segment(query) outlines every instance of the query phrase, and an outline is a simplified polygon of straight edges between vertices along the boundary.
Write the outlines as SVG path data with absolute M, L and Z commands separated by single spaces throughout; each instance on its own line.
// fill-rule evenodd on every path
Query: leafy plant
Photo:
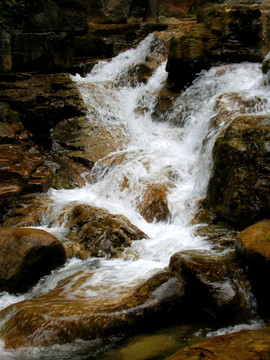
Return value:
M 1 0 L 0 5 L 0 24 L 4 27 L 11 27 L 20 28 L 23 26 L 23 22 L 25 7 L 25 2 L 21 0 Z

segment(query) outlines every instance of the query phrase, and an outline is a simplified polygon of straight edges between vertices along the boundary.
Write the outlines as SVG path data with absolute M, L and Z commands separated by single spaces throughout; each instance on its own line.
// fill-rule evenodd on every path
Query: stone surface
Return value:
M 269 41 L 269 25 L 267 18 L 269 10 L 267 5 L 219 5 L 215 4 L 202 9 L 199 13 L 197 18 L 197 22 L 185 27 L 181 26 L 182 31 L 176 33 L 172 39 L 167 66 L 169 84 L 177 89 L 181 89 L 192 82 L 200 71 L 220 62 L 262 61 L 268 52 L 268 48 L 265 46 Z
M 11 50 L 11 43 L 10 34 L 6 31 L 2 29 L 0 31 L 0 72 L 7 72 L 11 70 L 12 69 Z
M 171 271 L 181 276 L 184 280 L 186 284 L 185 290 L 187 307 L 186 312 L 194 319 L 198 322 L 204 319 L 208 322 L 212 322 L 221 326 L 232 324 L 241 323 L 248 319 L 249 312 L 245 294 L 245 280 L 242 276 L 241 270 L 238 269 L 234 258 L 230 256 L 226 258 L 201 251 L 190 250 L 177 253 L 172 256 L 170 262 L 170 266 Z
M 266 220 L 250 226 L 238 234 L 235 245 L 237 254 L 248 268 L 248 275 L 251 281 L 253 291 L 257 299 L 260 311 L 264 314 L 270 315 L 269 307 L 270 293 L 268 286 L 266 286 L 265 281 L 270 275 L 270 221 Z
M 168 220 L 170 216 L 170 212 L 168 208 L 167 193 L 167 189 L 165 185 L 161 184 L 150 185 L 146 186 L 145 192 L 141 203 L 138 208 L 139 213 L 142 215 L 147 222 L 151 222 L 155 221 L 159 222 Z
M 270 178 L 269 165 L 269 138 L 270 118 L 266 115 L 243 115 L 235 118 L 225 131 L 218 138 L 214 146 L 213 153 L 215 161 L 208 189 L 208 195 L 209 207 L 217 214 L 218 218 L 234 225 L 241 229 L 255 222 L 269 217 L 269 182 Z
M 64 119 L 85 115 L 86 111 L 78 91 L 68 74 L 35 75 L 25 74 L 7 75 L 0 77 L 0 100 L 8 104 L 15 111 L 19 112 L 21 121 L 26 129 L 33 134 L 35 142 L 42 145 L 49 149 L 51 144 L 50 133 L 50 129 L 54 127 L 57 123 Z
M 158 324 L 167 321 L 176 308 L 181 315 L 181 304 L 184 291 L 182 280 L 167 271 L 163 271 L 155 275 L 132 292 L 125 291 L 125 296 L 119 296 L 111 293 L 103 297 L 102 301 L 94 296 L 76 296 L 76 290 L 81 289 L 82 284 L 86 279 L 77 276 L 77 280 L 71 277 L 68 281 L 72 281 L 72 287 L 75 292 L 73 298 L 65 298 L 65 286 L 70 284 L 59 283 L 57 287 L 46 295 L 20 302 L 5 309 L 0 313 L 1 320 L 7 318 L 1 329 L 1 336 L 7 348 L 17 348 L 23 346 L 45 346 L 56 344 L 70 343 L 78 339 L 88 340 L 126 332 L 133 332 L 139 328 L 153 328 Z
M 0 240 L 1 246 L 0 259 L 0 285 L 1 291 L 9 291 L 14 293 L 26 291 L 33 285 L 43 276 L 48 274 L 57 267 L 63 265 L 66 259 L 65 251 L 60 241 L 52 235 L 42 230 L 21 228 L 2 228 L 0 231 Z
M 270 360 L 270 328 L 265 328 L 267 329 L 244 331 L 216 337 L 197 344 L 179 351 L 165 360 L 183 360 L 187 359 L 192 360 L 198 360 L 202 359 L 213 360 L 228 360 L 232 359 L 243 360 Z
M 67 239 L 80 245 L 79 250 L 76 255 L 83 258 L 90 256 L 106 257 L 108 258 L 117 256 L 127 247 L 131 245 L 132 241 L 147 238 L 147 236 L 135 226 L 131 224 L 129 220 L 124 215 L 113 215 L 102 209 L 92 207 L 88 205 L 76 205 L 67 216 L 69 220 L 68 221 L 66 227 L 69 228 L 69 233 L 66 235 Z

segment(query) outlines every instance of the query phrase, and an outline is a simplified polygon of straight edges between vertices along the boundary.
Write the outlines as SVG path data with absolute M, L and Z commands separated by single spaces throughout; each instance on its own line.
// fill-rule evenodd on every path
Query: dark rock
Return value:
M 245 284 L 243 284 L 243 280 L 241 272 L 237 267 L 233 258 L 225 258 L 200 251 L 189 251 L 183 251 L 172 256 L 170 262 L 170 270 L 183 278 L 186 284 L 186 298 L 188 309 L 186 310 L 192 318 L 213 322 L 219 325 L 225 325 L 241 323 L 248 319 L 249 311 L 247 301 L 245 295 Z
M 10 34 L 4 30 L 2 28 L 0 31 L 0 72 L 8 72 L 12 69 L 11 50 L 11 45 Z
M 269 174 L 269 132 L 270 120 L 268 116 L 260 115 L 244 115 L 235 118 L 225 131 L 217 138 L 213 151 L 215 161 L 208 189 L 208 195 L 209 207 L 217 214 L 218 218 L 234 225 L 239 228 L 243 228 L 255 222 L 269 217 Z
M 270 221 L 266 220 L 253 225 L 247 228 L 238 234 L 235 245 L 237 255 L 241 258 L 244 263 L 248 268 L 248 275 L 251 281 L 252 286 L 252 290 L 256 297 L 258 302 L 260 312 L 264 314 L 270 315 L 269 307 L 270 293 L 269 288 L 265 285 L 265 281 L 270 275 Z
M 43 276 L 48 274 L 52 270 L 59 266 L 63 265 L 66 259 L 65 251 L 61 242 L 52 235 L 42 230 L 21 228 L 1 228 L 0 233 L 1 252 L 0 255 L 1 259 L 0 264 L 0 286 L 2 291 L 4 290 L 16 293 L 26 291 L 33 285 Z
M 56 124 L 62 120 L 77 116 L 85 115 L 86 111 L 79 93 L 74 84 L 67 74 L 47 75 L 42 75 L 18 74 L 14 80 L 14 76 L 9 80 L 7 76 L 1 81 L 0 99 L 9 104 L 12 109 L 20 113 L 20 119 L 26 129 L 32 133 L 36 142 L 46 148 L 50 148 L 51 142 L 51 130 Z
M 165 360 L 183 360 L 187 359 L 192 360 L 197 360 L 202 359 L 213 360 L 217 359 L 222 360 L 232 359 L 245 360 L 268 360 L 270 353 L 270 328 L 264 328 L 266 329 L 243 331 L 226 335 L 218 336 L 200 343 L 191 346 L 179 351 Z
M 72 67 L 73 63 L 73 56 L 74 48 L 73 41 L 66 34 L 44 33 L 32 34 L 34 33 L 24 33 L 18 32 L 13 35 L 12 50 L 11 49 L 12 63 L 12 69 L 14 72 L 27 71 L 31 71 L 35 70 L 41 72 L 45 72 L 66 71 Z
M 131 224 L 129 220 L 124 215 L 113 215 L 102 209 L 92 207 L 88 205 L 78 205 L 67 215 L 69 220 L 66 226 L 69 228 L 69 232 L 66 237 L 73 242 L 80 244 L 80 251 L 77 255 L 84 258 L 91 255 L 94 256 L 110 257 L 119 255 L 125 248 L 131 245 L 132 241 L 147 238 L 147 235 Z

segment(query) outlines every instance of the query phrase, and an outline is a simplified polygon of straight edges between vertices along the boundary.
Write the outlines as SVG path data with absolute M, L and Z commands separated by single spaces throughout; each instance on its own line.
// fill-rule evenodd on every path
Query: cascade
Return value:
M 215 140 L 222 128 L 228 125 L 225 121 L 217 124 L 213 121 L 218 114 L 216 103 L 222 94 L 237 93 L 244 99 L 263 99 L 259 107 L 255 107 L 249 111 L 262 113 L 270 110 L 269 91 L 264 84 L 259 64 L 244 63 L 215 67 L 201 73 L 191 86 L 184 90 L 176 99 L 172 111 L 163 115 L 158 120 L 155 115 L 158 93 L 164 86 L 167 78 L 164 59 L 158 58 L 162 45 L 158 36 L 150 35 L 135 49 L 128 50 L 110 61 L 100 61 L 85 78 L 78 75 L 72 77 L 77 84 L 88 110 L 88 118 L 94 127 L 105 127 L 119 145 L 117 149 L 96 163 L 91 172 L 96 181 L 86 183 L 85 187 L 68 190 L 50 190 L 48 196 L 52 204 L 44 215 L 42 228 L 54 234 L 60 239 L 64 237 L 66 232 L 64 215 L 57 224 L 58 214 L 63 214 L 75 204 L 85 204 L 105 209 L 110 213 L 124 215 L 150 238 L 134 241 L 122 256 L 114 259 L 104 258 L 72 259 L 64 266 L 43 279 L 31 290 L 26 294 L 17 296 L 2 292 L 0 299 L 0 308 L 3 309 L 14 303 L 44 296 L 62 283 L 61 297 L 67 301 L 71 299 L 109 302 L 112 296 L 125 296 L 137 285 L 168 265 L 171 256 L 180 250 L 195 249 L 217 252 L 203 236 L 195 235 L 196 225 L 190 225 L 196 211 L 196 203 L 205 197 L 212 166 L 212 150 Z M 45 347 L 13 350 L 1 349 L 0 354 L 2 360 L 15 359 L 90 359 L 89 353 L 109 347 L 111 340 L 103 341 L 97 339 L 90 342 L 78 339 L 75 343 Z M 149 223 L 138 213 L 138 205 L 142 199 L 142 195 L 149 184 L 161 184 L 166 187 L 170 216 L 166 221 Z M 159 64 L 147 82 L 135 82 L 130 72 L 150 54 Z M 240 107 L 232 109 L 236 115 L 242 111 Z M 129 185 L 123 188 L 123 182 Z

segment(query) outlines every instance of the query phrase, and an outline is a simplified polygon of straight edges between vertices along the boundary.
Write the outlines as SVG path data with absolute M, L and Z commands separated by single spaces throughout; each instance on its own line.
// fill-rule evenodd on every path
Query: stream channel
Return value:
M 216 104 L 221 95 L 227 93 L 236 93 L 243 99 L 262 99 L 260 105 L 249 110 L 253 113 L 270 111 L 270 89 L 266 84 L 259 64 L 253 63 L 231 64 L 212 68 L 201 73 L 191 86 L 182 91 L 175 99 L 171 111 L 162 114 L 157 111 L 158 92 L 165 86 L 167 76 L 165 59 L 160 56 L 162 43 L 158 36 L 151 34 L 135 49 L 131 49 L 108 61 L 100 61 L 85 78 L 78 75 L 71 77 L 77 84 L 88 110 L 88 117 L 95 127 L 101 126 L 107 129 L 119 145 L 117 150 L 97 162 L 91 172 L 96 181 L 87 183 L 84 187 L 70 190 L 50 190 L 47 196 L 52 204 L 44 216 L 42 228 L 61 239 L 65 236 L 65 222 L 54 224 L 58 214 L 67 211 L 72 204 L 85 204 L 104 209 L 113 214 L 122 214 L 150 238 L 134 241 L 120 258 L 88 258 L 84 261 L 73 257 L 62 267 L 43 279 L 27 293 L 19 296 L 3 293 L 0 297 L 1 310 L 14 303 L 41 297 L 54 290 L 62 281 L 62 298 L 80 301 L 107 302 L 116 297 L 123 297 L 138 285 L 169 264 L 170 257 L 177 252 L 189 249 L 199 249 L 210 253 L 218 251 L 208 239 L 196 233 L 197 224 L 191 225 L 199 200 L 205 198 L 212 167 L 212 149 L 216 138 L 226 123 L 212 124 L 218 110 Z M 0 348 L 1 360 L 20 359 L 58 360 L 69 359 L 130 360 L 163 359 L 192 341 L 241 328 L 261 327 L 261 321 L 255 320 L 237 327 L 218 330 L 200 324 L 175 324 L 149 333 L 133 335 L 127 338 L 117 334 L 104 339 L 84 340 L 79 339 L 69 344 L 24 348 L 12 350 Z M 162 184 L 166 186 L 170 218 L 164 222 L 146 222 L 137 210 L 145 189 L 148 184 Z M 130 74 L 135 65 L 144 61 L 148 57 L 153 57 L 158 65 L 153 73 L 145 83 L 136 82 Z M 240 108 L 231 109 L 235 115 L 241 112 Z M 234 251 L 229 249 L 219 251 Z

